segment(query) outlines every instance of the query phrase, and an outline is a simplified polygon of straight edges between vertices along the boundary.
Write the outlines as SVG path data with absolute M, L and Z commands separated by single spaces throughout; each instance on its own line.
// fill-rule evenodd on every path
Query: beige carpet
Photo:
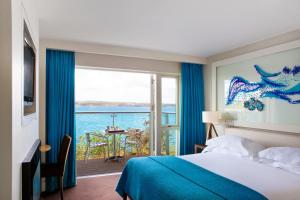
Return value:
M 115 188 L 120 176 L 121 175 L 112 175 L 108 176 L 103 176 L 90 178 L 78 179 L 76 187 L 64 190 L 64 199 L 67 200 L 122 200 L 122 198 L 115 192 Z M 54 193 L 42 198 L 44 200 L 59 200 L 60 198 L 58 193 Z

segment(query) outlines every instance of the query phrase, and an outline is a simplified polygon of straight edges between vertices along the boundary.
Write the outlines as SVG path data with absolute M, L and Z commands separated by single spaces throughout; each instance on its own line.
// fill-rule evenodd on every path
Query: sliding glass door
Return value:
M 162 109 L 161 116 L 161 127 L 162 125 L 161 134 L 161 155 L 177 155 L 178 143 L 179 139 L 178 136 L 179 132 L 178 119 L 178 78 L 174 77 L 161 77 L 161 100 L 162 98 L 161 105 Z
M 117 172 L 121 171 L 128 159 L 138 156 L 146 156 L 151 155 L 152 137 L 153 130 L 152 126 L 153 114 L 151 93 L 153 94 L 151 82 L 152 74 L 146 73 L 101 70 L 81 68 L 76 68 L 76 132 L 77 136 L 76 140 L 77 146 L 77 175 L 80 176 Z M 124 162 L 116 162 L 118 161 L 126 161 Z
M 176 76 L 165 76 L 158 74 L 156 74 L 153 79 L 152 83 L 153 91 L 152 95 L 153 99 L 153 141 L 152 145 L 154 155 L 178 155 L 179 139 L 179 108 L 178 104 L 179 100 L 179 89 L 178 85 L 179 78 Z
M 76 68 L 76 118 L 77 168 L 77 172 L 79 176 L 120 171 L 123 167 L 124 162 L 112 162 L 111 165 L 104 165 L 108 161 L 112 161 L 127 160 L 132 157 L 138 156 L 159 155 L 178 155 L 179 134 L 178 123 L 178 96 L 179 92 L 177 76 L 167 76 L 159 74 L 103 70 L 87 68 Z

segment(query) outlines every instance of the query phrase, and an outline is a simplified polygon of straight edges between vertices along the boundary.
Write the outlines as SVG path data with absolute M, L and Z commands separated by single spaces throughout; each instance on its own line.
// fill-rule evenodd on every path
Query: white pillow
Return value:
M 276 162 L 276 161 L 271 164 L 274 167 L 280 168 L 289 172 L 296 173 L 294 174 L 299 174 L 300 176 L 300 165 L 298 165 L 284 164 L 280 162 Z
M 259 153 L 258 155 L 260 159 L 267 159 L 275 161 L 282 164 L 283 165 L 299 165 L 300 167 L 300 148 L 290 147 L 270 147 L 272 148 L 268 148 L 260 152 Z
M 269 159 L 262 158 L 258 158 L 258 161 L 263 164 L 278 168 L 282 169 L 286 171 L 300 175 L 300 165 L 286 164 L 273 160 Z
M 217 152 L 222 153 L 233 154 L 241 156 L 252 157 L 252 158 L 257 156 L 258 152 L 262 151 L 265 147 L 248 139 L 242 137 L 231 135 L 225 135 L 223 136 L 216 137 L 211 139 L 206 142 L 207 146 L 208 147 L 204 149 L 204 152 Z
M 224 147 L 212 146 L 207 146 L 203 151 L 203 153 L 210 152 L 225 154 L 229 154 L 234 155 L 239 157 L 243 157 L 244 155 L 244 154 L 238 151 L 236 151 L 232 149 L 228 149 Z

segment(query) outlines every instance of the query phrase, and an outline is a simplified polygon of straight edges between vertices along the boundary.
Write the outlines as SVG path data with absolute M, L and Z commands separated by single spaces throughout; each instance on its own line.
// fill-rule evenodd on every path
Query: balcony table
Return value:
M 106 134 L 108 135 L 112 135 L 113 137 L 113 156 L 111 156 L 106 160 L 118 161 L 124 158 L 122 157 L 124 156 L 117 156 L 116 153 L 116 135 L 119 134 L 119 135 L 123 134 L 127 134 L 128 133 L 124 130 L 108 130 Z

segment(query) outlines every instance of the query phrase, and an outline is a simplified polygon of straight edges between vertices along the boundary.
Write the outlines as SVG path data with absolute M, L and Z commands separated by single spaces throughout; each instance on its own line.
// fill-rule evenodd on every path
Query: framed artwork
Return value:
M 234 125 L 239 126 L 287 132 L 300 133 L 300 40 L 292 43 L 271 48 L 238 57 L 234 59 L 221 61 L 213 64 L 214 74 L 213 86 L 214 90 L 214 108 L 219 111 L 228 112 L 234 120 Z

